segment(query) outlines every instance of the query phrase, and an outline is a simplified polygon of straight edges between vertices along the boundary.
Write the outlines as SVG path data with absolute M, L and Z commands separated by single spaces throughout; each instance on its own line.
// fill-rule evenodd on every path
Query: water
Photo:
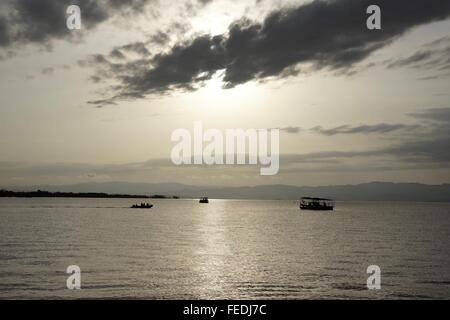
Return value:
M 450 218 L 450 204 L 428 203 L 391 203 L 345 202 L 337 203 L 337 210 L 331 213 L 300 211 L 295 201 L 259 201 L 213 200 L 208 204 L 201 204 L 193 200 L 151 200 L 155 207 L 149 210 L 127 209 L 136 200 L 124 199 L 16 199 L 2 198 L 0 204 L 0 298 L 61 298 L 66 299 L 89 298 L 186 299 L 308 299 L 336 298 L 341 299 L 450 298 Z M 67 290 L 65 269 L 70 265 L 78 265 L 81 269 L 82 290 Z M 381 290 L 368 290 L 366 268 L 373 264 L 381 266 Z

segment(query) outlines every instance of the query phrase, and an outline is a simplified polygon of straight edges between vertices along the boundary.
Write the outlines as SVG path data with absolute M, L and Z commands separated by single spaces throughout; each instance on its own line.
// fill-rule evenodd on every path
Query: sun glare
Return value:
M 225 14 L 217 13 L 209 14 L 205 16 L 202 16 L 194 20 L 192 24 L 194 28 L 194 30 L 198 30 L 198 32 L 203 33 L 209 34 L 212 36 L 214 36 L 226 33 L 230 24 L 233 20 L 231 16 Z

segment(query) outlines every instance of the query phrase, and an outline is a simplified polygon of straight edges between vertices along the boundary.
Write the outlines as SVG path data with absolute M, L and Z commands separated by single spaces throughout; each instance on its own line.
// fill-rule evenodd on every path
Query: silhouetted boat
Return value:
M 131 208 L 138 209 L 149 209 L 153 207 L 153 205 L 148 203 L 142 203 L 140 204 L 135 204 L 131 206 Z
M 199 203 L 209 203 L 209 201 L 207 197 L 202 197 L 199 201 Z
M 300 209 L 305 210 L 319 210 L 328 211 L 333 210 L 335 205 L 333 200 L 329 199 L 322 198 L 308 197 L 302 197 L 300 200 Z

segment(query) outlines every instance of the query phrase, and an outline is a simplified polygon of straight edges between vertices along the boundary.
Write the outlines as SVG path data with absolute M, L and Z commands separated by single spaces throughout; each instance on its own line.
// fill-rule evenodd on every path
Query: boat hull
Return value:
M 332 211 L 335 209 L 332 207 L 314 207 L 304 206 L 300 206 L 300 209 L 303 210 L 321 211 Z

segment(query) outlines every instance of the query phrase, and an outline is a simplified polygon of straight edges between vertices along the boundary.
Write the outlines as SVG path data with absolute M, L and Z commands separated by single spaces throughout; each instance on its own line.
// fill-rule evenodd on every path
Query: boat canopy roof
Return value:
M 312 197 L 302 197 L 301 200 L 306 200 L 321 201 L 334 201 L 331 199 L 324 198 Z

